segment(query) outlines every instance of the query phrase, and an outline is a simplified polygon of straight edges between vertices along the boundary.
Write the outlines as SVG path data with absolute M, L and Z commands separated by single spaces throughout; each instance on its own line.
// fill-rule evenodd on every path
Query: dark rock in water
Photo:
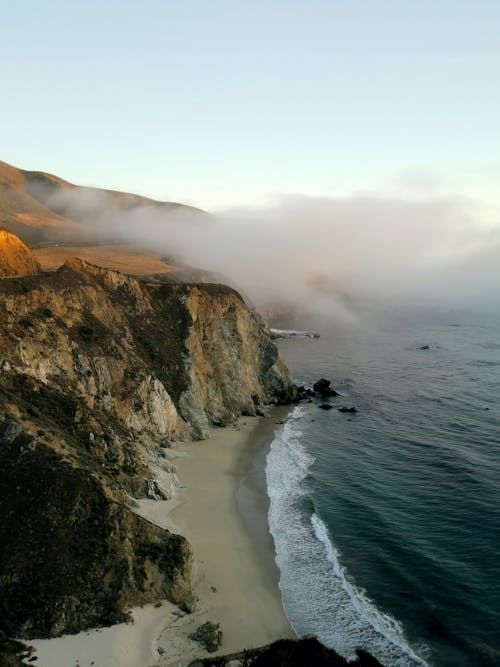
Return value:
M 199 626 L 195 632 L 190 634 L 189 638 L 199 643 L 205 647 L 208 652 L 213 653 L 217 651 L 221 645 L 223 635 L 221 627 L 218 623 L 207 622 L 200 626 Z
M 355 406 L 349 408 L 344 406 L 344 407 L 339 408 L 339 412 L 348 413 L 357 413 L 358 411 L 356 407 L 353 407 Z
M 318 407 L 324 410 L 328 410 L 332 409 L 333 406 L 331 404 L 325 403 L 323 403 L 318 406 Z
M 321 378 L 314 383 L 313 387 L 314 391 L 323 392 L 324 390 L 329 388 L 332 382 L 324 378 Z
M 311 402 L 311 397 L 315 397 L 317 395 L 315 391 L 311 390 L 310 388 L 306 388 L 300 385 L 297 389 L 297 394 L 296 398 L 292 400 L 292 403 L 297 403 L 303 401 Z
M 428 345 L 427 345 L 420 346 L 419 350 L 429 350 L 430 348 L 430 346 Z
M 322 378 L 314 383 L 313 387 L 314 391 L 319 393 L 322 396 L 326 397 L 327 396 L 332 397 L 340 395 L 331 387 L 331 381 Z

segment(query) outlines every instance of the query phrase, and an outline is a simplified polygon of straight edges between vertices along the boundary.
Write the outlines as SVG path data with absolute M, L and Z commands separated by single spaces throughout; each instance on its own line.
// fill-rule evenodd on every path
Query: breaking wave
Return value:
M 297 406 L 275 438 L 267 458 L 266 475 L 270 501 L 269 524 L 275 543 L 277 564 L 280 570 L 280 587 L 286 612 L 295 631 L 300 635 L 315 635 L 326 645 L 334 649 L 347 659 L 354 659 L 357 647 L 368 651 L 384 664 L 394 667 L 426 667 L 427 663 L 413 651 L 406 640 L 400 622 L 377 609 L 373 602 L 351 580 L 328 533 L 327 527 L 315 512 L 305 482 L 310 466 L 315 462 L 301 443 L 301 418 L 304 414 L 304 408 Z

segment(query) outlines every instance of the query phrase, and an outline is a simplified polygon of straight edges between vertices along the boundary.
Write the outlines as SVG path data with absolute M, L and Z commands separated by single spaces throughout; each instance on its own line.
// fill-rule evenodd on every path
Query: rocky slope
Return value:
M 133 497 L 168 498 L 178 481 L 167 454 L 170 439 L 205 438 L 210 424 L 227 424 L 241 414 L 258 414 L 266 404 L 289 402 L 296 391 L 261 318 L 249 311 L 235 290 L 219 285 L 142 283 L 121 274 L 101 269 L 74 259 L 54 273 L 0 281 L 0 630 L 23 637 L 47 637 L 119 621 L 131 605 L 166 597 L 179 604 L 189 598 L 191 553 L 186 539 L 152 525 L 132 512 Z
M 0 277 L 23 276 L 38 273 L 41 269 L 36 259 L 28 248 L 19 238 L 9 231 L 0 227 Z

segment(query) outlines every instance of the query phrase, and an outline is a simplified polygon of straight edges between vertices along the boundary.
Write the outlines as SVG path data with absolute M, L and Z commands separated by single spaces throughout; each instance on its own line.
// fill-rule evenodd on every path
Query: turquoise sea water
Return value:
M 355 325 L 321 329 L 321 339 L 298 338 L 280 341 L 279 348 L 297 381 L 311 385 L 318 377 L 327 377 L 343 396 L 330 400 L 335 407 L 355 405 L 359 411 L 356 415 L 320 410 L 315 402 L 298 406 L 271 446 L 266 471 L 271 506 L 269 520 L 275 541 L 285 608 L 298 633 L 312 633 L 347 657 L 359 646 L 368 649 L 388 667 L 422 665 L 441 667 L 494 667 L 500 663 L 500 316 L 453 311 L 443 313 L 424 311 L 417 312 L 392 311 Z

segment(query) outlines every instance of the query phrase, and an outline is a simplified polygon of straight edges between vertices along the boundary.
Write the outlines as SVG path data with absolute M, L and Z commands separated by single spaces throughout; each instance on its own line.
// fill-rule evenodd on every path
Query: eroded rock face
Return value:
M 169 498 L 178 481 L 163 445 L 173 440 L 206 437 L 209 425 L 227 423 L 241 414 L 257 414 L 266 403 L 287 402 L 296 391 L 260 317 L 248 310 L 236 291 L 217 285 L 144 284 L 124 275 L 72 260 L 56 272 L 0 282 L 0 628 L 19 636 L 34 637 L 54 636 L 120 620 L 132 605 L 164 597 L 180 604 L 189 597 L 191 553 L 186 541 L 131 513 L 127 506 L 131 497 Z
M 195 437 L 207 437 L 208 424 L 226 425 L 242 414 L 257 415 L 266 403 L 288 403 L 294 395 L 295 388 L 271 338 L 268 327 L 258 315 L 247 308 L 239 294 L 232 289 L 221 285 L 179 286 L 178 292 L 186 306 L 192 321 L 186 341 L 187 356 L 185 360 L 187 375 L 187 387 L 180 397 L 179 403 L 182 415 L 192 426 Z

